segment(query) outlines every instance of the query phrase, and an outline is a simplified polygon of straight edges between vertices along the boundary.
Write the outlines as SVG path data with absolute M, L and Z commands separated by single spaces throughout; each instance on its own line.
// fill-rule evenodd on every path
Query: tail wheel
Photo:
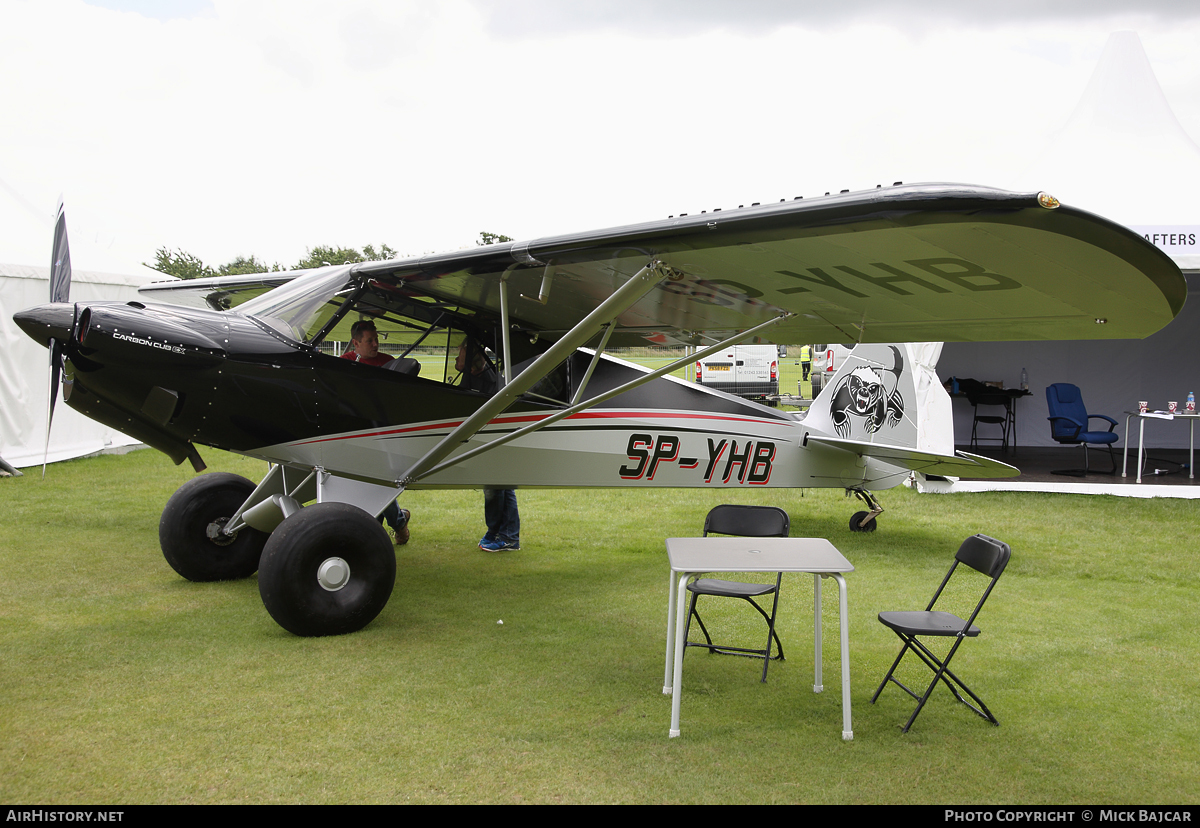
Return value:
M 850 520 L 849 527 L 851 531 L 860 532 L 874 532 L 877 527 L 876 519 L 872 518 L 863 525 L 863 521 L 870 513 L 865 511 L 861 511 L 855 513 Z
M 372 621 L 384 608 L 395 585 L 396 565 L 392 542 L 380 524 L 363 510 L 344 503 L 324 503 L 305 507 L 281 523 L 271 535 L 262 556 L 258 579 L 261 598 L 272 619 L 288 631 L 301 636 L 337 635 L 357 631 Z
M 159 529 L 160 545 L 167 562 L 180 576 L 198 582 L 239 579 L 251 576 L 257 569 L 268 535 L 247 527 L 230 536 L 221 531 L 231 517 L 255 489 L 255 485 L 244 477 L 227 473 L 210 473 L 193 478 L 179 488 L 169 500 L 161 516 Z

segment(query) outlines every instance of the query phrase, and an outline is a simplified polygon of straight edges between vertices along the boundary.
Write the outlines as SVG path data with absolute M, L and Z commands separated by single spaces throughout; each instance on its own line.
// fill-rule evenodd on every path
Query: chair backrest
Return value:
M 982 534 L 977 534 L 964 541 L 955 556 L 955 560 L 926 608 L 926 612 L 932 610 L 960 563 L 965 565 L 987 576 L 991 579 L 966 623 L 964 630 L 971 626 L 1006 567 L 1011 555 L 1011 550 L 1008 544 Z
M 973 406 L 1002 406 L 1007 408 L 1011 399 L 1009 395 L 998 392 L 967 393 L 968 402 Z
M 1076 385 L 1065 383 L 1056 383 L 1047 387 L 1046 392 L 1049 415 L 1051 419 L 1052 435 L 1056 440 L 1073 440 L 1081 429 L 1086 430 L 1088 419 L 1087 411 L 1081 396 L 1080 390 Z M 1068 417 L 1080 424 L 1078 427 L 1066 421 L 1052 419 L 1057 417 Z
M 706 517 L 704 528 L 704 537 L 711 533 L 752 537 L 787 537 L 790 531 L 790 520 L 788 515 L 782 508 L 762 506 L 723 505 L 712 508 Z
M 1006 567 L 1012 552 L 1007 544 L 985 535 L 978 534 L 965 540 L 956 554 L 956 560 L 994 579 L 999 577 Z
M 407 357 L 399 357 L 384 365 L 386 369 L 412 376 L 418 376 L 420 371 L 421 366 L 419 361 L 413 358 Z

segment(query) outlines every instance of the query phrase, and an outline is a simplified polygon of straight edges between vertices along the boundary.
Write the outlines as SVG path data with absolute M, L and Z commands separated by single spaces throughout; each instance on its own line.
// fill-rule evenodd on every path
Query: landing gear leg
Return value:
M 869 511 L 860 511 L 855 513 L 850 520 L 849 527 L 851 531 L 860 532 L 874 532 L 877 527 L 876 518 L 885 510 L 875 497 L 868 491 L 862 488 L 847 489 L 847 494 L 852 493 L 861 500 L 868 507 Z

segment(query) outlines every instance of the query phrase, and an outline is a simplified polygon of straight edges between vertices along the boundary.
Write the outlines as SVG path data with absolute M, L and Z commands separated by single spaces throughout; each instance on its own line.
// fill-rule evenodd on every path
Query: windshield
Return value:
M 336 300 L 339 294 L 347 295 L 355 289 L 356 281 L 350 277 L 351 265 L 328 269 L 322 269 L 298 278 L 240 306 L 237 311 L 253 316 L 290 338 L 300 341 L 310 341 L 341 303 Z

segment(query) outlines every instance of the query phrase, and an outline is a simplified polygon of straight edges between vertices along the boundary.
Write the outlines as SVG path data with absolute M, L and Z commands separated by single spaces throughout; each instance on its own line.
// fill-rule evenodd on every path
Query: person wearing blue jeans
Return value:
M 480 549 L 494 552 L 498 551 L 519 550 L 520 521 L 515 490 L 484 488 L 484 507 L 487 532 L 478 544 Z
M 393 500 L 379 517 L 381 523 L 387 522 L 392 531 L 395 545 L 402 545 L 407 543 L 410 537 L 408 525 L 410 518 L 409 510 L 400 508 L 397 501 Z

